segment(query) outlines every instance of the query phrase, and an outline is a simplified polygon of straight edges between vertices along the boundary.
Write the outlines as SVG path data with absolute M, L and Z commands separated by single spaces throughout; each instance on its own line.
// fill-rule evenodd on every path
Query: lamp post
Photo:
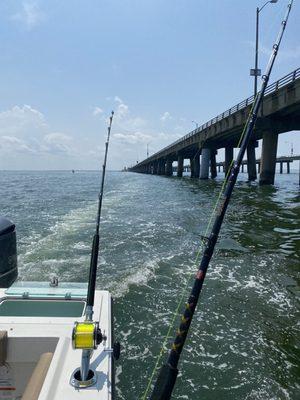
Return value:
M 254 97 L 256 96 L 257 92 L 257 77 L 261 75 L 261 71 L 258 67 L 258 51 L 259 31 L 259 14 L 268 3 L 276 3 L 279 1 L 277 0 L 268 0 L 261 8 L 257 7 L 256 12 L 256 39 L 255 58 L 255 68 L 250 70 L 250 75 L 255 77 L 254 78 Z
M 293 142 L 285 141 L 286 144 L 290 144 L 290 155 L 292 158 L 294 153 Z
M 193 119 L 192 124 L 193 122 L 196 126 L 196 130 L 198 128 L 199 124 L 195 121 Z

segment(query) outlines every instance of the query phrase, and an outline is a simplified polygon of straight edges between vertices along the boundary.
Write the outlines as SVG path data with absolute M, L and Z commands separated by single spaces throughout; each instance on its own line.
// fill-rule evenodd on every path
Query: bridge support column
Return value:
M 262 148 L 260 181 L 258 182 L 262 185 L 267 184 L 274 184 L 275 173 L 276 165 L 276 160 L 278 140 L 278 134 L 273 132 L 265 132 L 263 135 L 263 141 Z
M 211 174 L 211 178 L 214 179 L 217 177 L 217 173 L 216 160 L 216 155 L 217 151 L 216 150 L 212 150 L 211 152 L 210 159 Z
M 227 175 L 229 169 L 232 161 L 233 159 L 233 146 L 227 146 L 225 149 L 225 175 Z
M 242 164 L 241 169 L 242 173 L 244 173 L 244 164 Z
M 165 161 L 163 160 L 159 160 L 158 163 L 158 175 L 164 175 L 165 173 Z
M 288 160 L 287 165 L 287 174 L 290 174 L 290 163 Z
M 184 161 L 184 159 L 182 155 L 178 155 L 178 160 L 177 173 L 177 177 L 182 177 L 183 173 Z
M 171 159 L 167 159 L 165 167 L 165 175 L 170 176 L 174 175 L 173 174 L 172 164 L 172 160 Z
M 280 174 L 284 173 L 283 172 L 283 162 L 280 162 Z
M 218 170 L 219 174 L 221 171 L 221 167 L 222 166 L 218 165 Z
M 257 179 L 256 164 L 256 158 L 255 151 L 256 143 L 250 142 L 247 148 L 247 161 L 248 179 L 249 181 L 253 181 Z
M 199 152 L 197 152 L 193 159 L 194 161 L 194 178 L 199 178 L 200 172 L 200 156 Z
M 195 177 L 195 167 L 194 158 L 190 158 L 190 177 L 193 178 Z
M 209 165 L 211 152 L 209 148 L 203 148 L 201 154 L 201 164 L 200 175 L 200 179 L 208 179 L 209 175 Z
M 153 173 L 155 176 L 158 172 L 158 163 L 159 162 L 155 161 L 153 163 Z

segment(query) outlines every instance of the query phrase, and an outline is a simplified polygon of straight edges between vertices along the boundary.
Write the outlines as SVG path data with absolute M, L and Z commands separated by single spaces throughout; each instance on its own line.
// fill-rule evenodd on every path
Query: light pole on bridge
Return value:
M 258 56 L 259 28 L 259 14 L 268 3 L 276 3 L 279 1 L 277 0 L 268 0 L 261 8 L 257 7 L 256 12 L 256 38 L 255 57 L 255 68 L 250 70 L 250 75 L 255 77 L 254 78 L 254 97 L 256 96 L 257 92 L 257 77 L 261 75 L 261 71 L 258 67 Z
M 285 141 L 286 144 L 290 144 L 291 145 L 290 150 L 290 154 L 292 158 L 294 153 L 293 142 Z
M 196 127 L 196 130 L 198 128 L 199 124 L 195 121 L 193 119 L 192 123 L 194 123 Z

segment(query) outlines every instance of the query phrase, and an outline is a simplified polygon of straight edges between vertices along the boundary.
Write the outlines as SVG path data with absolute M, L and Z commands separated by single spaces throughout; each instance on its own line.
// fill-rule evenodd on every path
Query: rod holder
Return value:
M 99 327 L 99 323 L 87 320 L 83 322 L 75 322 L 73 329 L 72 336 L 72 343 L 73 349 L 82 349 L 81 366 L 74 371 L 71 378 L 71 385 L 77 388 L 85 388 L 94 385 L 96 382 L 96 375 L 94 371 L 90 369 L 90 360 L 93 350 L 97 349 L 98 345 L 104 340 L 106 339 L 102 334 L 101 330 Z

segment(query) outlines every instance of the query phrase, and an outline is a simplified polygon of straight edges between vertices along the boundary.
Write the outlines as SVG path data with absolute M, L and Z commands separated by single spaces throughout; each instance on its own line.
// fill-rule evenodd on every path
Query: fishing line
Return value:
M 141 400 L 145 400 L 148 394 L 152 384 L 154 376 L 162 357 L 165 352 L 165 348 L 170 337 L 170 334 L 174 327 L 175 320 L 179 314 L 179 310 L 181 307 L 192 277 L 194 275 L 194 271 L 189 274 L 189 275 L 185 286 L 182 291 L 179 301 L 173 315 L 169 328 L 165 337 L 155 364 L 151 374 L 145 391 L 141 399 Z M 227 182 L 230 175 L 234 160 L 231 160 L 223 182 L 217 198 L 212 211 L 203 236 L 202 237 L 206 238 L 211 227 L 213 219 L 220 204 L 220 201 L 226 187 Z M 241 134 L 239 140 L 237 147 L 239 147 L 245 135 L 247 125 L 252 114 L 256 98 L 255 98 L 248 115 L 247 121 Z M 199 246 L 193 266 L 196 267 L 200 256 L 203 250 L 204 244 L 204 240 L 201 240 L 201 244 Z
M 293 4 L 293 0 L 291 0 L 288 5 L 286 13 L 281 25 L 280 31 L 276 40 L 267 66 L 265 75 L 263 75 L 261 89 L 254 101 L 252 108 L 253 109 L 244 128 L 245 130 L 238 155 L 236 160 L 233 164 L 223 197 L 221 204 L 216 215 L 212 229 L 203 253 L 202 259 L 195 277 L 193 286 L 184 311 L 182 315 L 181 322 L 168 357 L 167 361 L 161 368 L 151 396 L 151 400 L 169 400 L 175 385 L 178 373 L 178 365 L 180 358 L 190 327 L 201 292 L 205 278 L 220 232 L 232 194 L 246 150 L 249 144 L 257 119 L 258 115 L 274 64 L 280 46 L 290 13 Z
M 211 233 L 208 239 L 198 271 L 194 281 L 194 285 L 182 316 L 181 323 L 167 361 L 161 369 L 152 393 L 151 399 L 170 399 L 176 380 L 178 372 L 177 366 L 179 361 L 180 355 L 183 348 L 201 291 L 209 263 L 213 255 L 214 250 L 225 215 L 244 155 L 249 144 L 250 140 L 257 118 L 258 114 L 274 63 L 279 49 L 293 2 L 292 0 L 289 5 L 278 36 L 273 48 L 260 91 L 254 99 L 248 118 L 239 141 L 240 149 L 235 162 L 231 161 L 231 166 L 228 170 L 209 222 L 206 231 L 211 224 L 213 216 L 216 212 L 223 192 L 226 185 L 226 190 L 216 216 Z M 154 374 L 152 373 L 143 397 L 145 399 L 150 389 Z M 180 301 L 172 321 L 174 321 L 183 299 L 182 295 Z M 156 370 L 163 352 L 162 348 L 155 366 L 154 371 Z M 170 327 L 164 342 L 165 345 L 172 327 Z M 200 251 L 204 247 L 202 242 L 196 258 L 198 259 Z M 230 177 L 227 183 L 228 176 Z

